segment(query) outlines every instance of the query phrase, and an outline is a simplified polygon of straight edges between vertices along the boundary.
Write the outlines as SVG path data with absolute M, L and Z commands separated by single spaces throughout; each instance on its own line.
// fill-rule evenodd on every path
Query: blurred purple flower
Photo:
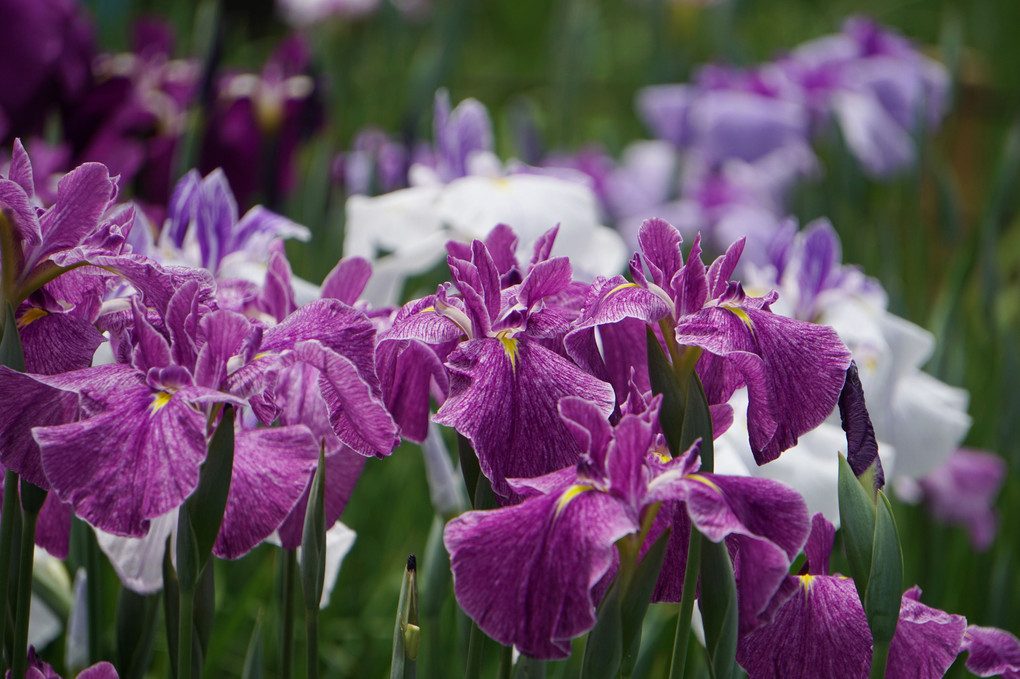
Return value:
M 995 499 L 1005 480 L 1007 469 L 1006 461 L 999 456 L 988 452 L 961 448 L 951 455 L 947 461 L 918 482 L 926 504 L 935 519 L 948 523 L 961 525 L 967 530 L 971 542 L 975 549 L 983 551 L 989 548 L 993 542 L 997 531 L 998 521 L 994 507 Z
M 240 205 L 250 205 L 258 195 L 267 205 L 275 206 L 292 191 L 297 181 L 296 156 L 298 145 L 320 127 L 323 121 L 322 103 L 319 99 L 315 80 L 307 73 L 310 60 L 310 49 L 300 37 L 293 36 L 282 43 L 266 62 L 260 74 L 246 73 L 222 76 L 217 86 L 217 94 L 206 130 L 199 166 L 204 174 L 221 167 L 226 174 Z
M 0 90 L 0 142 L 5 147 L 16 137 L 42 133 L 49 113 L 75 106 L 88 85 L 93 49 L 92 27 L 83 10 L 83 6 L 74 0 L 10 0 L 4 3 L 3 20 L 0 24 L 0 80 L 4 85 Z

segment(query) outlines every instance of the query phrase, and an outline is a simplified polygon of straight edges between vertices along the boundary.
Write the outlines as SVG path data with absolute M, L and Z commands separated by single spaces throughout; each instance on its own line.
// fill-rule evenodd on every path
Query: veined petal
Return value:
M 27 481 L 43 488 L 50 487 L 43 470 L 38 447 L 32 435 L 32 427 L 67 423 L 77 418 L 79 411 L 79 396 L 71 391 L 52 386 L 29 375 L 12 370 L 5 366 L 0 366 L 0 392 L 6 395 L 4 407 L 0 409 L 0 465 L 18 473 Z
M 234 461 L 228 497 L 221 527 L 212 551 L 218 558 L 235 559 L 246 554 L 275 531 L 290 513 L 305 491 L 310 474 L 317 467 L 319 446 L 308 427 L 296 426 L 250 429 L 239 432 L 235 440 Z
M 959 654 L 967 623 L 963 616 L 949 614 L 920 603 L 920 589 L 915 586 L 902 595 L 898 624 L 890 647 L 886 674 L 892 678 L 939 679 L 944 676 Z
M 850 361 L 849 352 L 831 328 L 794 320 L 748 306 L 734 307 L 712 307 L 681 319 L 676 328 L 676 339 L 680 344 L 698 346 L 723 358 L 740 373 L 747 385 L 749 394 L 748 423 L 750 442 L 756 460 L 760 465 L 774 459 L 797 442 L 799 436 L 817 426 L 832 412 L 844 382 L 846 369 Z
M 865 679 L 869 674 L 872 651 L 872 640 L 865 615 L 852 580 L 837 577 L 804 575 L 792 577 L 788 580 L 793 591 L 783 606 L 778 610 L 772 623 L 739 638 L 737 656 L 738 663 L 755 679 L 787 679 L 791 677 L 811 677 L 815 679 Z
M 1018 679 L 1020 675 L 1020 640 L 1009 632 L 996 628 L 972 626 L 966 628 L 961 649 L 969 652 L 965 668 L 981 677 L 987 677 L 1002 674 L 1005 679 Z
M 560 507 L 562 493 L 529 498 L 521 504 L 487 512 L 468 512 L 448 523 L 444 533 L 444 543 L 451 556 L 455 593 L 462 608 L 489 636 L 503 644 L 516 646 L 522 653 L 541 659 L 563 658 L 570 654 L 569 640 L 592 628 L 596 621 L 591 589 L 612 565 L 615 540 L 638 529 L 636 518 L 620 501 L 602 492 L 581 492 Z
M 103 336 L 87 319 L 65 313 L 44 313 L 42 316 L 20 327 L 19 331 L 24 349 L 26 373 L 54 374 L 87 368 L 91 363 L 96 348 L 105 341 Z
M 583 372 L 573 364 L 549 350 L 525 338 L 504 340 L 484 338 L 462 343 L 450 354 L 447 365 L 451 373 L 451 394 L 435 417 L 436 422 L 453 427 L 470 440 L 479 459 L 480 467 L 498 495 L 508 497 L 512 494 L 505 478 L 538 476 L 576 463 L 581 450 L 558 414 L 557 404 L 564 396 L 578 396 L 594 401 L 607 418 L 615 403 L 611 386 Z
M 72 504 L 77 515 L 105 531 L 124 536 L 141 537 L 147 533 L 150 520 L 180 505 L 197 486 L 200 466 L 206 455 L 205 415 L 188 405 L 181 396 L 164 394 L 140 385 L 123 394 L 123 400 L 107 411 L 83 421 L 63 425 L 34 428 L 33 434 L 39 445 L 45 475 L 61 499 Z
M 325 462 L 325 525 L 329 527 L 336 523 L 343 511 L 359 478 L 367 458 L 344 445 L 335 454 L 327 456 Z M 309 473 L 303 494 L 278 530 L 281 543 L 284 549 L 294 549 L 301 544 L 304 521 L 313 474 Z

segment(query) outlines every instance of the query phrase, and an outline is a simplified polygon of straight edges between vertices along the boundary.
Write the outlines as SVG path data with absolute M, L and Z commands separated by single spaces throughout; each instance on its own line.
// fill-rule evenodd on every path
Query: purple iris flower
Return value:
M 49 113 L 59 108 L 73 106 L 82 95 L 89 82 L 90 64 L 93 54 L 93 30 L 80 4 L 71 0 L 14 0 L 4 4 L 4 19 L 0 28 L 0 80 L 6 84 L 0 94 L 0 138 L 5 146 L 15 137 L 41 133 Z
M 550 231 L 540 239 L 531 265 L 522 276 L 513 254 L 516 241 L 509 229 L 501 229 L 492 250 L 478 239 L 472 245 L 450 244 L 448 261 L 457 295 L 449 283 L 440 287 L 436 294 L 405 304 L 381 340 L 417 340 L 442 349 L 449 376 L 450 392 L 434 420 L 454 428 L 469 440 L 477 453 L 481 470 L 501 498 L 517 497 L 505 479 L 540 475 L 576 463 L 580 451 L 556 412 L 556 405 L 562 396 L 582 396 L 595 401 L 605 417 L 613 411 L 614 399 L 610 385 L 586 373 L 564 356 L 562 339 L 576 315 L 583 286 L 574 282 L 567 257 L 549 258 L 556 230 Z
M 29 647 L 28 663 L 24 679 L 63 679 L 56 672 L 51 665 L 39 658 L 34 647 Z M 75 679 L 118 679 L 119 676 L 114 666 L 108 662 L 101 662 L 87 668 L 77 675 Z M 12 675 L 9 670 L 6 678 L 11 679 Z
M 828 574 L 835 529 L 820 513 L 813 517 L 811 534 L 805 546 L 807 562 L 801 574 L 787 577 L 782 587 L 786 597 L 770 623 L 740 637 L 736 659 L 752 679 L 806 676 L 821 679 L 862 679 L 869 676 L 872 654 L 872 637 L 853 580 Z M 910 677 L 933 679 L 942 677 L 955 660 L 964 640 L 966 619 L 927 606 L 919 602 L 921 591 L 915 586 L 902 595 L 899 621 L 890 647 L 886 676 L 895 679 Z
M 311 59 L 310 50 L 300 37 L 294 36 L 285 41 L 268 60 L 259 74 L 237 74 L 224 76 L 218 84 L 216 101 L 210 118 L 199 164 L 205 174 L 221 167 L 228 177 L 241 205 L 250 205 L 258 194 L 267 205 L 275 206 L 292 191 L 297 181 L 296 160 L 297 146 L 322 124 L 323 112 L 315 81 L 307 73 Z
M 598 375 L 612 376 L 619 395 L 627 386 L 619 381 L 629 375 L 629 365 L 637 368 L 642 381 L 647 373 L 644 343 L 633 344 L 633 324 L 620 323 L 628 318 L 659 325 L 668 350 L 675 360 L 697 360 L 696 368 L 711 406 L 723 406 L 737 388 L 748 386 L 748 425 L 751 448 L 758 463 L 765 464 L 796 443 L 799 436 L 819 425 L 834 409 L 850 362 L 849 352 L 832 329 L 773 314 L 769 307 L 778 297 L 774 292 L 759 298 L 746 296 L 739 282 L 729 281 L 742 252 L 743 240 L 736 242 L 708 268 L 702 263 L 699 239 L 695 241 L 685 264 L 681 253 L 681 235 L 665 221 L 651 218 L 642 227 L 639 235 L 642 251 L 631 260 L 632 283 L 620 276 L 594 282 L 582 318 L 565 342 L 571 356 Z M 594 332 L 597 327 L 603 342 L 619 349 L 597 351 Z M 624 332 L 630 340 L 615 337 Z
M 520 504 L 495 510 L 468 512 L 448 523 L 443 538 L 451 557 L 455 592 L 462 608 L 491 637 L 536 658 L 565 658 L 570 652 L 569 641 L 594 626 L 599 584 L 613 569 L 617 557 L 616 542 L 628 536 L 637 543 L 654 521 L 659 527 L 646 534 L 645 547 L 670 525 L 680 541 L 686 542 L 692 525 L 714 542 L 733 536 L 770 545 L 774 560 L 747 560 L 748 569 L 739 592 L 742 622 L 766 608 L 807 536 L 808 520 L 804 503 L 792 490 L 772 481 L 721 476 L 698 472 L 697 444 L 679 458 L 670 459 L 657 425 L 658 398 L 646 413 L 626 413 L 613 428 L 596 405 L 579 397 L 566 397 L 559 402 L 559 414 L 582 450 L 578 464 L 537 478 L 509 480 L 510 487 L 526 498 Z M 683 566 L 664 569 L 660 576 L 659 592 L 679 592 L 683 576 Z M 655 600 L 680 600 L 669 597 L 657 595 Z M 773 561 L 780 566 L 772 578 Z M 758 577 L 750 576 L 752 561 Z
M 486 107 L 478 101 L 471 98 L 464 100 L 451 110 L 448 90 L 442 89 L 436 92 L 434 104 L 434 116 L 433 129 L 435 148 L 435 163 L 440 180 L 445 183 L 470 174 L 469 163 L 472 155 L 479 152 L 491 152 L 495 148 L 491 121 Z
M 359 131 L 352 140 L 351 149 L 338 156 L 334 162 L 333 171 L 334 180 L 344 188 L 348 194 L 377 195 L 407 187 L 410 162 L 410 154 L 404 145 L 390 138 L 382 129 L 375 127 L 366 127 Z

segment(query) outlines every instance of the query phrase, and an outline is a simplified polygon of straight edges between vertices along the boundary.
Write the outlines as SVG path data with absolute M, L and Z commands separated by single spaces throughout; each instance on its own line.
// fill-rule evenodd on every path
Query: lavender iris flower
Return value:
M 627 374 L 610 364 L 618 359 L 646 373 L 643 344 L 603 361 L 594 348 L 594 329 L 605 337 L 625 328 L 619 322 L 630 319 L 659 324 L 674 360 L 687 356 L 698 359 L 696 368 L 711 406 L 724 404 L 738 387 L 748 386 L 748 430 L 751 447 L 758 465 L 774 459 L 797 442 L 799 436 L 817 426 L 833 411 L 850 361 L 849 352 L 832 329 L 772 314 L 770 306 L 777 298 L 775 291 L 759 298 L 746 296 L 739 282 L 729 281 L 741 255 L 744 241 L 738 241 L 708 268 L 702 263 L 699 239 L 695 241 L 685 264 L 680 250 L 681 238 L 677 230 L 663 220 L 651 219 L 643 224 L 639 237 L 643 251 L 631 260 L 632 283 L 620 276 L 595 281 L 581 321 L 567 337 L 566 346 L 574 358 L 597 374 Z M 651 280 L 645 279 L 644 267 L 650 272 Z
M 443 538 L 451 557 L 455 592 L 462 607 L 490 637 L 537 658 L 562 658 L 570 654 L 569 640 L 586 632 L 595 624 L 596 585 L 614 569 L 617 541 L 630 535 L 635 541 L 656 520 L 660 525 L 644 540 L 648 545 L 670 524 L 685 542 L 692 525 L 715 542 L 734 535 L 768 543 L 784 565 L 777 570 L 779 577 L 747 578 L 739 595 L 742 600 L 768 603 L 807 536 L 808 520 L 802 500 L 780 484 L 698 473 L 697 444 L 680 457 L 671 460 L 657 428 L 658 398 L 645 413 L 626 413 L 614 428 L 596 405 L 578 397 L 566 397 L 559 402 L 560 416 L 583 451 L 578 464 L 537 478 L 509 480 L 508 485 L 526 498 L 518 505 L 485 512 L 471 511 L 448 523 Z M 683 578 L 683 567 L 663 570 L 661 579 Z M 680 582 L 660 583 L 659 590 L 680 590 Z M 663 502 L 677 511 L 658 507 Z
M 476 239 L 469 250 L 452 245 L 448 260 L 457 295 L 448 283 L 440 287 L 436 294 L 405 305 L 381 340 L 416 340 L 432 345 L 455 344 L 446 356 L 450 393 L 434 420 L 452 427 L 469 439 L 478 457 L 482 472 L 491 481 L 496 494 L 505 498 L 516 497 L 506 478 L 537 476 L 575 463 L 580 452 L 562 421 L 556 415 L 556 404 L 562 396 L 582 396 L 596 402 L 604 417 L 613 412 L 614 396 L 610 385 L 589 375 L 563 356 L 562 338 L 577 313 L 578 293 L 583 286 L 573 283 L 570 262 L 564 257 L 548 258 L 556 234 L 555 229 L 541 239 L 532 264 L 522 279 L 511 250 L 490 251 L 486 244 Z M 516 245 L 516 238 L 505 245 Z

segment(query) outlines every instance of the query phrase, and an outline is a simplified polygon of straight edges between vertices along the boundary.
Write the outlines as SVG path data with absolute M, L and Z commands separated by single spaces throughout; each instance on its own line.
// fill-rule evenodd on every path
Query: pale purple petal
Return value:
M 997 527 L 997 519 L 994 507 L 995 499 L 1005 480 L 1007 471 L 1007 462 L 994 453 L 959 448 L 946 462 L 920 481 L 925 500 L 933 516 L 940 521 L 961 524 L 967 528 L 972 545 L 977 549 L 987 549 L 993 542 Z
M 30 199 L 35 194 L 35 184 L 31 162 L 20 138 L 14 141 L 10 166 L 8 173 L 8 179 L 19 185 Z
M 340 260 L 336 265 L 327 275 L 323 281 L 322 288 L 322 298 L 335 298 L 351 306 L 356 302 L 363 291 L 372 273 L 371 264 L 365 259 L 361 257 L 351 257 Z
M 561 504 L 561 495 L 547 495 L 528 499 L 522 504 L 488 512 L 468 512 L 447 524 L 443 539 L 451 557 L 455 593 L 462 608 L 489 636 L 503 644 L 516 646 L 522 653 L 541 659 L 565 658 L 570 652 L 569 640 L 589 630 L 596 621 L 591 589 L 611 566 L 615 554 L 614 541 L 638 529 L 637 517 L 615 498 L 596 491 L 586 491 Z

